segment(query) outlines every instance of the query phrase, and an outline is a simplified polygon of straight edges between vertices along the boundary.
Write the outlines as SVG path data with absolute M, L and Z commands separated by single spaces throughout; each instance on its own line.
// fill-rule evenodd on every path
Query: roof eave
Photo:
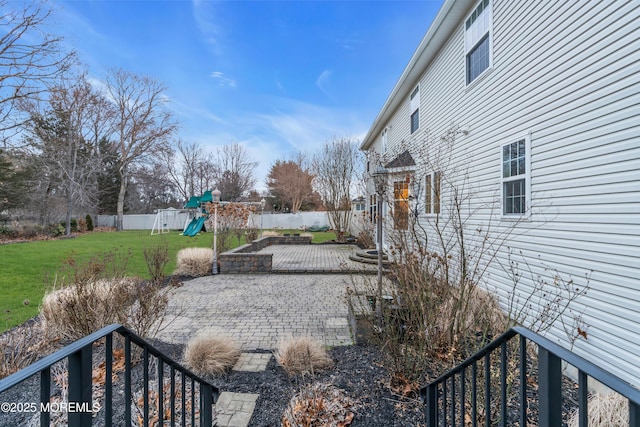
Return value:
M 382 108 L 359 148 L 364 151 L 368 150 L 391 116 L 397 109 L 400 103 L 407 98 L 410 92 L 418 82 L 421 76 L 440 50 L 448 40 L 470 8 L 478 0 L 446 0 L 436 16 Z

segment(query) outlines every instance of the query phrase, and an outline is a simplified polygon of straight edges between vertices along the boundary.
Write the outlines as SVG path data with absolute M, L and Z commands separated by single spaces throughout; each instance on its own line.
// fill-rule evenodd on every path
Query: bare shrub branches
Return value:
M 130 328 L 140 336 L 151 337 L 158 331 L 162 324 L 168 304 L 168 289 L 156 282 L 144 282 L 136 278 L 125 277 L 117 255 L 109 253 L 99 257 L 95 257 L 84 264 L 78 264 L 72 259 L 67 262 L 67 266 L 61 271 L 43 299 L 41 311 L 45 333 L 50 337 L 58 337 L 70 340 L 78 339 L 112 323 L 119 323 Z

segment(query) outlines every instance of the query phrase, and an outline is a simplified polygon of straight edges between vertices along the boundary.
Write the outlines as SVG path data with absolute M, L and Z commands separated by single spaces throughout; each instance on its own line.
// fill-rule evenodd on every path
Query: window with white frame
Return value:
M 369 219 L 371 223 L 376 223 L 377 221 L 377 195 L 372 193 L 369 197 Z
M 410 97 L 410 101 L 411 121 L 410 120 L 411 131 L 412 135 L 419 127 L 419 115 L 420 97 L 419 84 L 412 92 Z
M 529 138 L 527 137 L 519 140 L 502 145 L 501 150 L 502 200 L 502 213 L 506 216 L 521 216 L 526 214 L 530 198 L 530 148 Z
M 441 189 L 441 172 L 433 172 L 425 176 L 425 214 L 439 214 L 441 205 L 440 201 Z
M 490 0 L 481 0 L 465 22 L 466 84 L 470 84 L 486 70 L 491 66 L 491 34 L 492 6 Z

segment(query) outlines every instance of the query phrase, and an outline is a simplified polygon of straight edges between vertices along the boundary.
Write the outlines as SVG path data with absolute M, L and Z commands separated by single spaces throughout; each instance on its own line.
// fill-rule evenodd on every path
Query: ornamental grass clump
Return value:
M 213 249 L 207 248 L 186 248 L 179 251 L 177 255 L 177 265 L 175 274 L 180 275 L 184 275 L 194 277 L 199 277 L 207 275 L 211 272 L 214 252 Z
M 290 375 L 296 375 L 313 374 L 315 371 L 329 368 L 334 364 L 323 346 L 315 340 L 309 337 L 292 337 L 281 341 L 275 354 L 277 360 Z
M 241 354 L 240 346 L 233 339 L 226 337 L 216 337 L 203 335 L 199 335 L 189 341 L 186 347 L 184 355 L 184 362 L 186 367 L 198 375 L 202 376 L 209 375 L 219 375 L 223 374 L 232 368 L 236 364 Z
M 596 393 L 589 397 L 587 406 L 588 410 L 587 425 L 591 427 L 620 427 L 629 425 L 629 415 L 628 400 L 623 396 L 617 393 Z M 567 425 L 570 427 L 578 427 L 579 423 L 579 417 L 577 408 L 573 413 Z

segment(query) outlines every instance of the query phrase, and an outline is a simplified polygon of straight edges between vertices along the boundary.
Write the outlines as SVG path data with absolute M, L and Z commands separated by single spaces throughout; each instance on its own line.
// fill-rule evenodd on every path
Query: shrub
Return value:
M 79 218 L 77 221 L 77 231 L 81 233 L 83 233 L 87 231 L 87 226 L 86 222 L 83 218 Z
M 376 245 L 374 241 L 373 235 L 367 230 L 364 230 L 359 233 L 357 237 L 357 241 L 360 247 L 367 249 L 368 248 L 374 248 Z
M 284 412 L 282 418 L 282 427 L 311 426 L 345 426 L 350 425 L 355 415 L 353 411 L 357 405 L 355 401 L 347 396 L 344 390 L 339 389 L 329 384 L 317 384 L 304 389 L 293 397 Z
M 629 417 L 628 400 L 623 396 L 617 393 L 608 393 L 604 394 L 596 393 L 589 398 L 587 406 L 588 410 L 587 425 L 591 427 L 620 427 L 629 425 Z M 579 423 L 578 410 L 576 409 L 572 414 L 567 426 L 571 427 L 578 427 Z
M 91 215 L 87 214 L 85 218 L 86 223 L 87 231 L 93 231 L 94 229 L 93 220 Z
M 53 237 L 57 237 L 61 236 L 65 234 L 65 229 L 64 225 L 58 224 L 53 224 L 51 225 L 50 225 L 48 230 L 48 234 Z
M 305 374 L 309 373 L 313 374 L 316 370 L 320 370 L 328 368 L 332 366 L 333 362 L 324 348 L 315 340 L 309 337 L 302 337 L 294 338 L 292 337 L 281 341 L 275 354 L 277 360 L 290 375 Z
M 66 261 L 58 273 L 54 282 L 43 299 L 41 310 L 45 332 L 50 336 L 57 336 L 71 340 L 80 338 L 112 323 L 120 323 L 144 337 L 153 337 L 163 323 L 170 290 L 157 283 L 151 282 L 144 283 L 140 279 L 126 277 L 126 264 L 132 253 L 115 250 L 92 258 L 85 263 L 79 264 L 72 258 Z
M 119 323 L 130 328 L 139 335 L 145 337 L 153 337 L 161 325 L 168 302 L 168 291 L 155 283 L 143 283 L 137 278 L 117 278 L 115 279 L 99 279 L 95 281 L 85 281 L 53 290 L 44 295 L 40 313 L 43 319 L 43 326 L 47 336 L 76 340 L 113 323 Z
M 240 348 L 236 342 L 227 337 L 215 337 L 199 335 L 189 341 L 186 347 L 184 357 L 184 362 L 187 367 L 195 373 L 202 376 L 207 375 L 219 375 L 224 373 L 233 367 L 238 360 L 241 354 Z
M 251 242 L 257 239 L 258 239 L 259 235 L 259 229 L 258 229 L 254 227 L 248 227 L 245 232 L 246 234 L 246 239 L 247 243 Z
M 121 279 L 101 279 L 94 281 L 82 282 L 52 290 L 46 293 L 43 299 L 40 313 L 44 321 L 43 326 L 47 335 L 51 337 L 59 336 L 71 340 L 76 340 L 112 323 L 127 324 L 128 309 L 135 303 L 135 293 L 134 288 L 139 285 L 138 280 L 127 278 Z
M 212 271 L 213 250 L 208 248 L 186 248 L 179 251 L 177 255 L 177 264 L 175 274 L 184 275 L 195 277 L 200 277 L 208 274 Z
M 24 325 L 13 329 L 5 333 L 0 336 L 0 379 L 12 374 L 28 366 L 36 361 L 50 343 L 42 337 L 42 328 L 38 325 Z
M 166 240 L 164 240 L 158 245 L 151 248 L 144 248 L 143 253 L 152 282 L 157 283 L 162 283 L 165 277 L 164 273 L 164 269 L 169 260 L 168 249 L 168 244 Z
M 8 227 L 4 225 L 0 225 L 0 235 L 9 236 L 10 238 L 13 234 L 13 231 Z

